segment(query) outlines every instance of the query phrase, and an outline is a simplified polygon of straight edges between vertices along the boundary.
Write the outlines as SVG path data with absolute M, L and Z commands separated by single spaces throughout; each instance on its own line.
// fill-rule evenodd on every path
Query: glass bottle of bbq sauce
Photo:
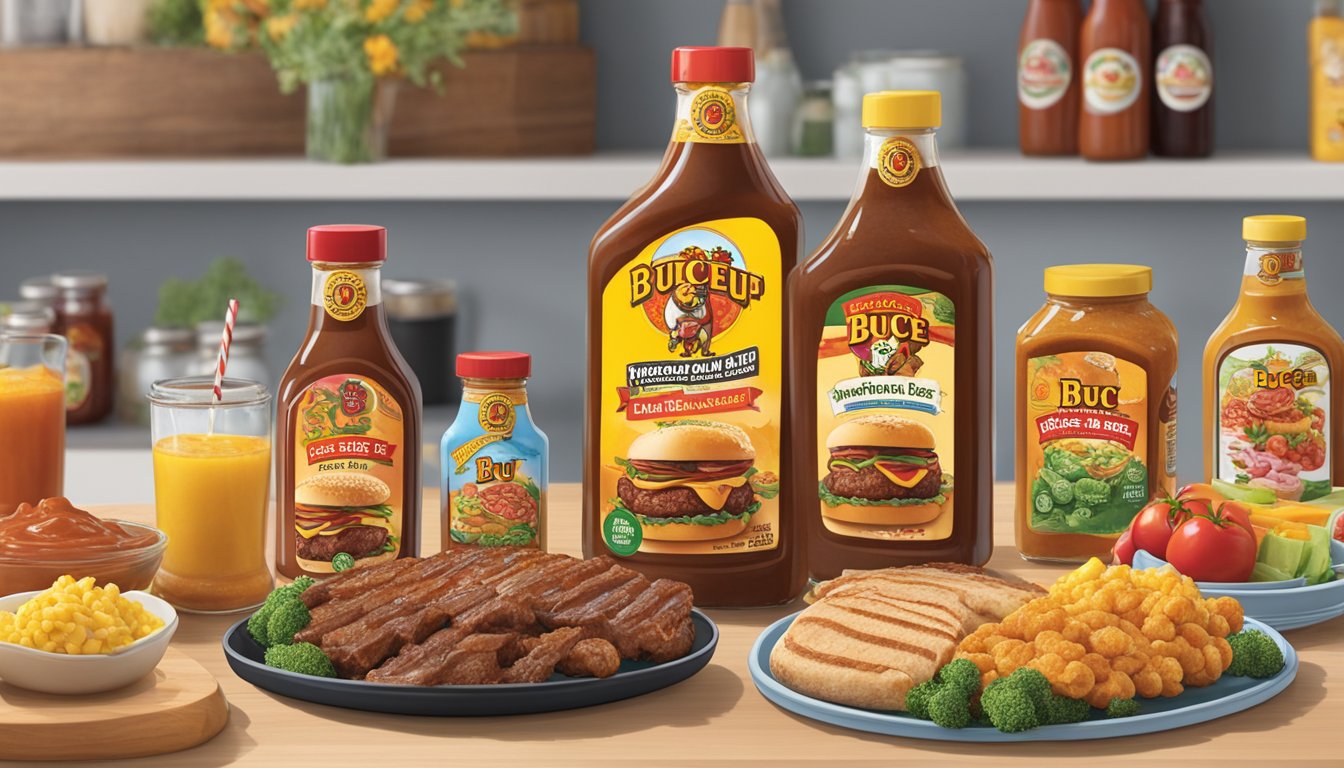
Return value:
M 846 569 L 867 569 L 937 561 L 984 564 L 992 548 L 992 257 L 959 213 L 941 173 L 934 130 L 941 124 L 941 100 L 936 91 L 870 93 L 864 98 L 865 159 L 858 190 L 843 216 L 819 249 L 792 273 L 789 285 L 793 434 L 792 487 L 796 513 L 806 520 L 809 573 L 814 580 L 832 579 Z
M 441 549 L 466 546 L 509 546 L 546 548 L 546 504 L 548 484 L 548 438 L 532 422 L 525 382 L 531 375 L 531 356 L 522 352 L 489 351 L 458 354 L 455 369 L 463 384 L 461 405 L 456 418 L 441 439 Z
M 1204 352 L 1205 476 L 1271 492 L 1284 500 L 1310 500 L 1328 494 L 1344 475 L 1344 452 L 1336 443 L 1344 432 L 1344 388 L 1333 380 L 1344 367 L 1344 340 L 1318 312 L 1308 297 L 1302 250 L 1307 230 L 1306 219 L 1296 216 L 1250 216 L 1243 221 L 1246 256 L 1240 296 L 1228 316 L 1210 338 Z
M 1083 16 L 1081 0 L 1030 0 L 1020 36 L 1018 67 L 1019 125 L 1020 148 L 1024 154 L 1038 156 L 1078 155 L 1080 86 L 1078 74 L 1079 32 Z
M 310 324 L 304 340 L 279 384 L 276 438 L 277 569 L 284 577 L 327 576 L 340 571 L 419 554 L 421 393 L 419 383 L 392 341 L 382 299 L 380 270 L 386 258 L 386 230 L 380 226 L 328 225 L 309 229 L 306 255 L 312 267 Z
M 1152 69 L 1153 88 L 1151 97 L 1153 154 L 1164 157 L 1208 157 L 1213 151 L 1213 115 L 1214 66 L 1211 58 L 1212 40 L 1209 21 L 1202 0 L 1160 0 L 1154 21 L 1152 54 L 1156 57 Z
M 800 529 L 787 494 L 780 494 L 780 476 L 787 473 L 788 441 L 784 283 L 802 245 L 801 214 L 770 171 L 754 139 L 746 102 L 754 73 L 751 49 L 689 46 L 672 53 L 672 80 L 677 93 L 677 115 L 670 144 L 658 174 L 597 231 L 590 250 L 584 494 L 584 553 L 589 556 L 609 554 L 652 577 L 669 577 L 691 584 L 697 604 L 712 606 L 757 606 L 787 602 L 804 587 Z
M 1142 0 L 1095 0 L 1084 22 L 1080 36 L 1080 49 L 1082 88 L 1082 108 L 1079 127 L 1079 150 L 1085 159 L 1097 161 L 1131 160 L 1146 157 L 1150 146 L 1150 102 L 1146 89 L 1152 63 L 1150 25 L 1146 7 Z

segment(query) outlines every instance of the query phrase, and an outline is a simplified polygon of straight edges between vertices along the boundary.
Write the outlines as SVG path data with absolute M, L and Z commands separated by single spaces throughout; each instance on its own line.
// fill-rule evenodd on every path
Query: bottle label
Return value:
M 1169 443 L 1174 441 L 1176 419 L 1175 390 L 1169 387 L 1160 408 L 1162 445 L 1149 446 L 1148 374 L 1143 367 L 1105 353 L 1078 351 L 1029 359 L 1025 383 L 1027 421 L 1018 427 L 1026 432 L 1026 460 L 1031 484 L 1028 498 L 1031 505 L 1029 528 L 1038 533 L 1115 535 L 1125 530 L 1150 498 L 1150 466 L 1157 466 L 1164 476 L 1168 471 Z M 1174 487 L 1173 473 L 1161 484 Z
M 1119 113 L 1135 104 L 1142 92 L 1142 70 L 1136 59 L 1127 51 L 1116 48 L 1101 48 L 1087 58 L 1084 68 L 1084 97 L 1088 109 L 1096 114 L 1107 115 Z
M 730 218 L 691 225 L 654 240 L 624 266 L 603 288 L 599 434 L 602 530 L 608 550 L 622 557 L 636 552 L 707 555 L 771 550 L 779 545 L 780 420 L 782 377 L 783 272 L 780 242 L 768 224 L 756 218 Z
M 339 270 L 327 273 L 322 293 L 322 305 L 329 316 L 338 321 L 350 321 L 359 317 L 368 303 L 368 292 L 365 281 L 358 272 L 350 270 Z
M 356 374 L 334 374 L 315 380 L 304 389 L 295 406 L 293 509 L 286 510 L 294 522 L 297 565 L 309 573 L 327 573 L 384 562 L 399 557 L 406 495 L 415 491 L 404 487 L 405 420 L 401 405 L 375 380 Z
M 882 181 L 893 188 L 901 188 L 913 183 L 922 168 L 922 160 L 919 150 L 913 142 L 904 137 L 892 137 L 884 140 L 879 150 L 877 170 Z
M 1265 286 L 1276 286 L 1287 280 L 1305 280 L 1305 274 L 1302 251 L 1298 250 L 1268 252 L 1257 249 L 1248 249 L 1244 275 L 1254 277 Z
M 442 444 L 443 489 L 449 538 L 454 545 L 540 547 L 540 524 L 546 505 L 547 471 L 546 440 L 525 416 L 519 419 L 519 408 L 525 408 L 527 398 L 519 391 L 464 394 L 462 406 L 474 418 L 459 418 L 445 435 Z
M 1329 362 L 1318 349 L 1291 343 L 1252 344 L 1231 349 L 1219 364 L 1217 374 L 1218 430 L 1213 438 L 1218 478 L 1228 482 L 1271 490 L 1280 498 L 1290 500 L 1311 500 L 1331 493 L 1329 416 L 1331 383 Z
M 947 296 L 927 289 L 900 285 L 874 285 L 845 293 L 829 305 L 818 353 L 817 434 L 818 487 L 822 521 L 827 530 L 840 536 L 885 540 L 945 540 L 953 534 L 955 306 Z
M 1154 76 L 1158 95 L 1164 105 L 1169 109 L 1180 112 L 1193 112 L 1207 104 L 1212 95 L 1213 85 L 1213 68 L 1209 57 L 1202 49 L 1191 45 L 1181 44 L 1168 47 L 1160 53 L 1156 61 Z
M 738 107 L 732 91 L 718 86 L 705 86 L 697 90 L 689 100 L 689 110 L 679 119 L 673 140 L 679 142 L 729 144 L 745 143 L 745 137 L 738 119 Z
M 1038 110 L 1048 109 L 1058 103 L 1065 96 L 1072 81 L 1073 73 L 1073 63 L 1067 51 L 1057 41 L 1042 38 L 1031 41 L 1024 46 L 1019 57 L 1018 80 L 1018 91 L 1020 102 L 1029 109 Z
M 68 341 L 68 350 L 66 358 L 66 376 L 65 399 L 67 412 L 77 411 L 89 401 L 95 381 L 93 370 L 105 353 L 103 336 L 93 324 L 80 322 L 70 325 L 64 333 Z

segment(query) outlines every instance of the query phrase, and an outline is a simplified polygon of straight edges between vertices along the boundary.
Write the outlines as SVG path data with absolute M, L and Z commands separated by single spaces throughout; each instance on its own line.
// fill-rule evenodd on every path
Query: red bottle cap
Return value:
M 671 64 L 671 79 L 673 83 L 693 82 L 714 83 L 737 83 L 754 81 L 754 56 L 752 48 L 739 47 L 684 46 L 673 50 Z
M 478 351 L 458 354 L 456 362 L 456 372 L 459 377 L 490 379 L 514 379 L 529 378 L 531 370 L 531 355 L 526 353 L 505 351 Z
M 309 228 L 307 235 L 307 260 L 311 262 L 346 263 L 369 263 L 386 261 L 386 227 L 371 225 L 322 225 Z

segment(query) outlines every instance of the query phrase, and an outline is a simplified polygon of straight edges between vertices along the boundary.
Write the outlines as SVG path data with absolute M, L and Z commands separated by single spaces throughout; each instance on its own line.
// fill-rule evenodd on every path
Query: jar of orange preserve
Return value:
M 1025 559 L 1078 563 L 1095 556 L 1107 558 L 1114 541 L 1153 495 L 1171 495 L 1175 486 L 1177 332 L 1172 322 L 1147 300 L 1153 281 L 1150 267 L 1124 265 L 1075 265 L 1048 268 L 1045 272 L 1046 305 L 1019 330 L 1016 351 L 1017 488 L 1016 511 L 1017 546 Z

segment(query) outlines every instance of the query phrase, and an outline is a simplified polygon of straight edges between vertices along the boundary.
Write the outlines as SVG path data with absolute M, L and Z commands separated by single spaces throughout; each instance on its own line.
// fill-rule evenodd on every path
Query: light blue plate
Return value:
M 1246 617 L 1256 619 L 1280 631 L 1295 629 L 1327 621 L 1344 615 L 1344 578 L 1338 577 L 1333 581 L 1306 587 L 1304 578 L 1289 581 L 1236 584 L 1197 582 L 1201 592 L 1206 597 L 1230 596 L 1241 602 Z M 1157 568 L 1168 563 L 1140 549 L 1135 555 L 1134 563 L 1136 568 Z M 1336 566 L 1344 565 L 1344 542 L 1331 540 L 1332 563 Z
M 856 730 L 902 737 L 961 742 L 1018 742 L 1087 740 L 1130 736 L 1169 730 L 1212 720 L 1248 709 L 1272 698 L 1290 685 L 1298 671 L 1298 657 L 1289 643 L 1274 629 L 1252 619 L 1245 620 L 1245 627 L 1263 630 L 1280 646 L 1286 659 L 1284 669 L 1276 676 L 1263 680 L 1225 676 L 1213 685 L 1202 688 L 1188 688 L 1180 695 L 1172 698 L 1140 699 L 1141 714 L 1127 718 L 1108 719 L 1095 709 L 1093 718 L 1082 723 L 1042 727 L 1022 733 L 1008 734 L 989 726 L 973 726 L 962 729 L 947 729 L 902 713 L 866 710 L 829 703 L 797 693 L 777 681 L 769 671 L 769 657 L 775 645 L 798 614 L 793 614 L 770 625 L 756 640 L 749 657 L 750 673 L 759 691 L 770 701 L 784 709 L 807 718 Z

